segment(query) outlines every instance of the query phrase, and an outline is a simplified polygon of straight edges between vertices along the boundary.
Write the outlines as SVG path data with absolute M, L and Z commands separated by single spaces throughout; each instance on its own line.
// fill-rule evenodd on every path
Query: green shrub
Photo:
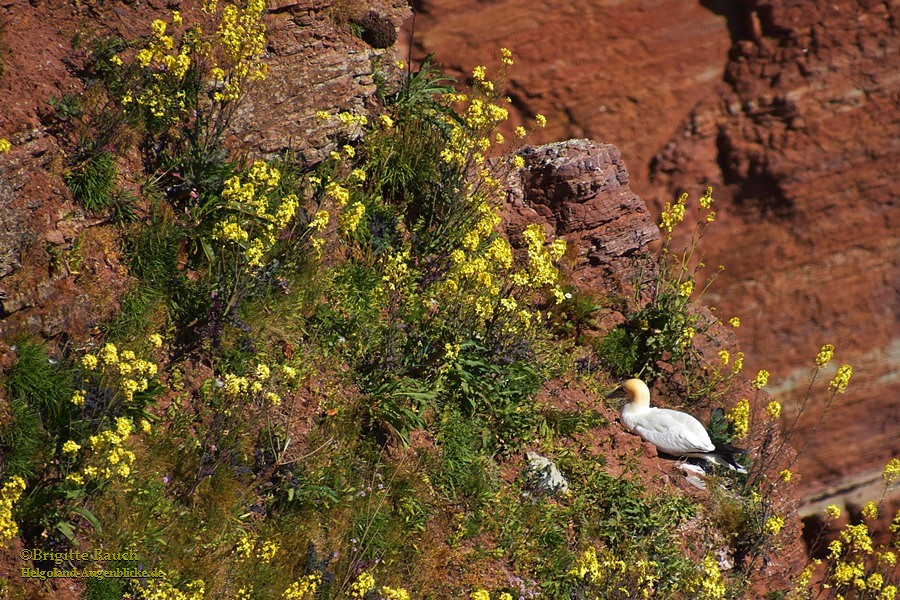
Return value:
M 117 170 L 112 154 L 104 150 L 93 153 L 82 163 L 72 168 L 65 176 L 66 182 L 76 200 L 87 210 L 91 212 L 100 212 L 105 210 L 114 202 L 116 191 Z

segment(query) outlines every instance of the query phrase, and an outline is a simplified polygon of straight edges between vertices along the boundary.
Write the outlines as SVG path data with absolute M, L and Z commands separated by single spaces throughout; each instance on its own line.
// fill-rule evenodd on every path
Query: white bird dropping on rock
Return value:
M 659 451 L 677 457 L 698 457 L 743 473 L 748 472 L 735 461 L 733 454 L 745 452 L 733 446 L 717 444 L 713 443 L 703 425 L 694 417 L 686 413 L 669 409 L 650 407 L 650 395 L 648 386 L 640 379 L 630 379 L 623 384 L 622 388 L 630 401 L 622 408 L 621 415 L 623 424 L 632 432 L 654 445 Z

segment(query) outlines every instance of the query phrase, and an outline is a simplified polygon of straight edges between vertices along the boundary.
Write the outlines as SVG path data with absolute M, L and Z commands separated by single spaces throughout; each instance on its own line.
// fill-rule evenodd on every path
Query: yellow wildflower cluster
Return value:
M 529 261 L 527 269 L 514 274 L 512 280 L 518 285 L 537 289 L 546 286 L 552 286 L 551 290 L 558 303 L 564 299 L 564 294 L 558 285 L 558 270 L 555 264 L 564 254 L 566 250 L 566 241 L 561 238 L 553 240 L 548 246 L 543 227 L 538 224 L 531 224 L 526 227 L 523 233 Z
M 655 583 L 659 580 L 658 563 L 643 558 L 626 562 L 611 551 L 604 549 L 598 557 L 596 548 L 590 546 L 578 558 L 573 569 L 569 571 L 569 576 L 588 584 L 597 592 L 605 595 L 611 592 L 618 596 L 625 590 L 629 597 L 637 597 L 648 598 L 653 595 Z
M 835 348 L 830 344 L 825 344 L 822 348 L 818 354 L 815 361 L 817 368 L 823 368 L 832 360 Z
M 297 370 L 287 365 L 281 365 L 273 374 L 273 369 L 265 363 L 258 363 L 249 376 L 238 376 L 231 373 L 224 374 L 221 384 L 222 389 L 226 397 L 235 398 L 245 396 L 249 399 L 255 400 L 261 408 L 273 408 L 281 405 L 282 397 L 273 390 L 280 386 L 293 384 L 298 376 Z
M 768 404 L 766 408 L 766 412 L 770 419 L 777 420 L 780 416 L 782 411 L 782 407 L 780 403 L 775 400 L 771 400 Z
M 299 206 L 299 198 L 294 194 L 289 194 L 283 197 L 276 193 L 280 180 L 280 170 L 262 161 L 256 161 L 244 175 L 235 175 L 227 180 L 221 197 L 233 211 L 215 227 L 213 238 L 240 248 L 249 268 L 257 268 L 265 264 L 267 255 L 277 241 L 277 237 L 294 216 Z
M 0 545 L 5 545 L 5 542 L 13 538 L 18 535 L 18 527 L 12 516 L 12 508 L 25 490 L 26 486 L 24 479 L 18 476 L 13 476 L 6 481 L 0 489 Z
M 750 404 L 748 399 L 744 398 L 739 401 L 735 406 L 727 410 L 725 414 L 726 418 L 731 422 L 734 430 L 734 437 L 738 439 L 744 438 L 749 431 L 750 419 Z
M 281 597 L 284 600 L 308 600 L 314 597 L 317 589 L 322 580 L 320 572 L 316 572 L 305 576 L 290 584 Z
M 266 44 L 266 27 L 263 21 L 265 6 L 265 0 L 249 0 L 243 10 L 234 5 L 229 4 L 223 10 L 216 34 L 215 40 L 224 52 L 225 60 L 221 65 L 214 67 L 214 71 L 223 85 L 221 90 L 215 92 L 213 98 L 216 102 L 223 103 L 238 99 L 246 83 L 265 79 L 267 72 L 267 65 L 261 60 Z M 226 65 L 229 69 L 226 75 L 222 65 Z
M 234 553 L 241 558 L 245 560 L 253 558 L 260 561 L 267 562 L 271 561 L 280 549 L 277 543 L 270 540 L 260 541 L 256 535 L 247 533 L 241 536 L 235 545 Z
M 751 386 L 756 389 L 761 389 L 767 385 L 769 376 L 769 372 L 765 370 L 760 370 L 757 374 L 754 379 L 751 383 Z
M 876 549 L 866 524 L 849 525 L 840 532 L 840 538 L 830 542 L 828 546 L 827 560 L 822 588 L 832 590 L 831 597 L 860 597 L 884 599 L 893 599 L 897 592 L 895 585 L 884 585 L 897 579 L 895 568 L 897 561 L 896 553 L 882 545 Z M 870 501 L 862 510 L 865 519 L 876 519 L 878 514 L 878 506 Z M 830 505 L 826 511 L 830 517 L 837 518 L 841 513 L 836 506 Z M 800 581 L 800 586 L 806 588 L 809 583 L 809 578 Z M 810 597 L 807 593 L 802 597 Z
M 105 430 L 88 438 L 87 446 L 90 450 L 79 473 L 73 473 L 68 479 L 80 485 L 84 480 L 111 479 L 116 476 L 126 479 L 131 475 L 132 466 L 135 460 L 135 453 L 126 449 L 124 445 L 133 431 L 133 423 L 125 417 L 117 417 L 114 429 Z
M 667 202 L 661 215 L 661 220 L 660 227 L 670 234 L 676 225 L 683 221 L 685 214 L 685 209 L 688 195 L 685 191 L 673 205 Z
M 9 152 L 11 148 L 11 144 L 8 140 L 4 138 L 0 138 L 0 153 L 7 153 Z
M 832 519 L 837 519 L 841 516 L 841 511 L 839 507 L 835 504 L 831 504 L 826 507 L 825 511 L 826 515 Z
M 763 530 L 766 535 L 773 536 L 778 534 L 784 526 L 785 522 L 783 516 L 778 515 L 774 515 L 766 519 L 763 526 Z
M 410 600 L 410 595 L 408 591 L 402 588 L 393 588 L 386 586 L 382 586 L 380 593 L 381 597 L 385 600 Z
M 694 286 L 693 280 L 689 279 L 679 285 L 678 290 L 678 294 L 686 298 L 690 297 L 693 292 Z
M 345 209 L 340 216 L 340 223 L 342 231 L 346 234 L 351 234 L 358 229 L 366 212 L 365 204 L 357 201 Z
M 168 25 L 164 20 L 156 19 L 151 24 L 151 34 L 145 46 L 136 53 L 135 62 L 147 74 L 149 82 L 134 94 L 129 90 L 120 100 L 125 107 L 134 104 L 146 109 L 157 119 L 168 119 L 172 124 L 187 108 L 187 99 L 181 84 L 192 65 L 192 55 L 195 49 L 193 43 L 182 43 L 177 50 L 174 37 L 167 32 Z M 176 10 L 173 14 L 173 25 L 179 27 L 182 23 L 180 14 Z M 117 65 L 122 65 L 122 59 L 114 55 L 112 62 Z
M 349 597 L 352 598 L 360 599 L 364 598 L 367 593 L 375 587 L 375 583 L 374 576 L 367 571 L 363 571 L 349 587 Z
M 728 365 L 730 361 L 730 353 L 726 350 L 722 350 L 718 352 L 718 353 L 720 360 L 723 365 Z
M 744 352 L 738 352 L 735 357 L 732 363 L 732 373 L 736 374 L 742 371 L 743 366 Z
M 470 594 L 469 597 L 470 600 L 490 600 L 490 595 L 488 591 L 483 589 L 478 589 Z
M 717 561 L 713 555 L 709 554 L 702 559 L 696 580 L 693 583 L 691 591 L 697 593 L 697 598 L 712 600 L 724 598 L 727 591 L 726 583 L 719 569 Z
M 861 512 L 866 519 L 873 520 L 878 517 L 878 505 L 871 501 L 868 501 L 864 506 Z
M 729 321 L 730 325 L 735 328 L 739 328 L 741 324 L 740 318 L 736 317 L 732 317 Z
M 126 403 L 132 400 L 135 393 L 147 390 L 150 379 L 156 376 L 158 368 L 154 362 L 139 358 L 130 350 L 123 350 L 120 355 L 118 347 L 111 343 L 107 343 L 95 354 L 85 354 L 81 361 L 82 366 L 89 371 L 100 371 L 107 380 L 107 385 L 121 394 Z M 79 406 L 84 405 L 85 395 L 84 391 L 77 391 L 72 399 L 73 403 Z
M 848 386 L 852 373 L 852 367 L 847 364 L 843 364 L 838 370 L 835 376 L 830 383 L 829 387 L 832 392 L 841 394 L 845 392 Z
M 888 484 L 893 484 L 900 476 L 900 459 L 896 458 L 892 458 L 885 466 L 882 475 Z
M 779 474 L 780 479 L 785 482 L 790 482 L 793 475 L 793 474 L 790 470 L 786 469 L 783 469 Z
M 198 579 L 187 584 L 184 591 L 178 589 L 165 579 L 149 579 L 146 587 L 138 588 L 136 597 L 141 600 L 203 600 L 206 594 L 205 582 Z

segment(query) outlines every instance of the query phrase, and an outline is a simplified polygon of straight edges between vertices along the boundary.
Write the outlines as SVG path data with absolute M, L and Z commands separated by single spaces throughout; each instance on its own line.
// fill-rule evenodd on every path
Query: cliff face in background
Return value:
M 509 80 L 510 95 L 522 120 L 538 112 L 548 115 L 549 127 L 540 134 L 544 140 L 584 135 L 619 147 L 632 175 L 631 187 L 657 211 L 685 189 L 695 198 L 705 186 L 714 186 L 718 217 L 702 243 L 706 263 L 727 266 L 704 300 L 717 307 L 721 317 L 739 316 L 744 324 L 738 332 L 749 373 L 763 367 L 772 373 L 770 389 L 790 405 L 802 400 L 815 354 L 825 342 L 837 346 L 835 363 L 852 363 L 855 372 L 848 392 L 839 398 L 799 462 L 801 492 L 809 503 L 841 497 L 850 504 L 876 492 L 880 471 L 887 459 L 900 454 L 900 266 L 900 211 L 896 208 L 900 189 L 900 58 L 897 53 L 899 5 L 889 2 L 798 0 L 786 2 L 700 2 L 632 0 L 621 2 L 550 2 L 538 6 L 504 0 L 488 3 L 459 0 L 424 0 L 418 4 L 411 55 L 435 54 L 435 59 L 464 80 L 475 64 L 495 64 L 499 47 L 509 47 L 517 59 Z M 803 448 L 818 418 L 802 419 L 794 444 Z

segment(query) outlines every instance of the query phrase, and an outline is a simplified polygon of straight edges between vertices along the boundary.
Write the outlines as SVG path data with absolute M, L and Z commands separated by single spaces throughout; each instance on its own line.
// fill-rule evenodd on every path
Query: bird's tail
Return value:
M 714 443 L 715 450 L 709 453 L 722 461 L 714 461 L 740 473 L 746 474 L 747 470 L 734 459 L 734 454 L 746 454 L 746 450 L 727 444 Z

